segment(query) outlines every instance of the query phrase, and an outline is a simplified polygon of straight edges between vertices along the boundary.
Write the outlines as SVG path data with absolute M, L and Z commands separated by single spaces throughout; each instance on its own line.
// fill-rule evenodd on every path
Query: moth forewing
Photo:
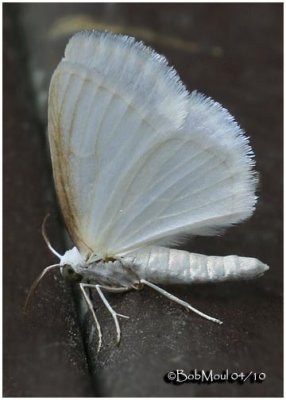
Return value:
M 76 207 L 75 202 L 78 195 L 77 188 L 71 178 L 72 171 L 71 168 L 72 157 L 71 150 L 67 143 L 67 139 L 64 134 L 68 128 L 65 124 L 64 112 L 66 112 L 65 100 L 69 92 L 68 86 L 71 78 L 70 73 L 65 73 L 58 67 L 54 73 L 51 82 L 49 92 L 49 101 L 48 128 L 50 148 L 53 170 L 53 174 L 57 196 L 66 227 L 70 237 L 84 256 L 93 252 L 84 241 L 84 235 L 80 228 L 80 216 Z M 66 86 L 61 83 L 62 81 L 66 81 Z M 68 120 L 73 118 L 71 114 Z

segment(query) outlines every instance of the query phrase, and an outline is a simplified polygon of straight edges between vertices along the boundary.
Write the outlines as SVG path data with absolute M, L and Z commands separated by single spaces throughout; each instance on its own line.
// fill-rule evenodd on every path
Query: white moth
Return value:
M 221 323 L 218 319 L 207 316 L 156 285 L 161 284 L 221 281 L 237 278 L 251 278 L 262 275 L 269 267 L 256 259 L 234 256 L 221 257 L 200 255 L 169 248 L 173 247 L 187 235 L 212 235 L 249 217 L 253 212 L 256 201 L 255 191 L 257 182 L 253 168 L 253 154 L 245 135 L 233 118 L 220 104 L 196 92 L 189 93 L 173 68 L 168 66 L 166 59 L 133 38 L 94 31 L 76 33 L 69 42 L 63 58 L 53 74 L 49 94 L 48 130 L 55 184 L 60 205 L 68 232 L 75 245 L 63 255 L 54 250 L 44 232 L 44 237 L 50 249 L 60 260 L 58 264 L 47 267 L 33 285 L 33 290 L 46 272 L 58 266 L 65 279 L 79 282 L 80 288 L 93 316 L 99 335 L 98 350 L 102 341 L 101 329 L 92 304 L 85 289 L 90 287 L 96 290 L 114 319 L 118 343 L 121 337 L 118 316 L 125 317 L 113 310 L 103 292 L 122 292 L 147 285 L 174 301 L 210 320 Z

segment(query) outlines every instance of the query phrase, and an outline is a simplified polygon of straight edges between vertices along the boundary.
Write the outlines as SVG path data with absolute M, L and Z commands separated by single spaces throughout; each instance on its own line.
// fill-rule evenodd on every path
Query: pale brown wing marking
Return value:
M 84 242 L 78 221 L 76 217 L 77 213 L 74 201 L 73 200 L 73 191 L 69 174 L 69 154 L 67 154 L 63 151 L 62 136 L 60 128 L 60 116 L 56 109 L 60 110 L 57 103 L 57 84 L 56 80 L 57 76 L 55 76 L 51 85 L 49 97 L 49 136 L 55 186 L 58 199 L 67 230 L 72 240 L 82 254 L 87 257 L 92 253 L 92 249 Z

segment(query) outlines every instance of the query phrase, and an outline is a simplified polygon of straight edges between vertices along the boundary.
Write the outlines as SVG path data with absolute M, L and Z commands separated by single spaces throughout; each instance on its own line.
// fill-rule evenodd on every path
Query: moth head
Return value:
M 77 283 L 81 281 L 83 277 L 81 273 L 76 272 L 74 268 L 70 265 L 68 264 L 66 264 L 61 267 L 61 274 L 65 281 L 70 282 Z
M 60 257 L 61 272 L 62 276 L 66 281 L 71 282 L 80 282 L 82 279 L 82 274 L 80 273 L 85 264 L 86 264 L 84 259 L 76 247 L 74 247 L 71 249 L 66 251 L 64 255 Z
M 26 312 L 28 305 L 30 299 L 35 290 L 42 279 L 50 270 L 54 270 L 55 268 L 60 269 L 62 275 L 65 280 L 71 282 L 79 282 L 82 280 L 82 276 L 80 272 L 86 264 L 85 260 L 76 247 L 75 247 L 70 250 L 66 251 L 64 255 L 59 254 L 52 246 L 46 234 L 45 229 L 45 225 L 46 221 L 49 216 L 49 213 L 45 218 L 42 225 L 42 234 L 46 243 L 48 247 L 54 255 L 58 257 L 60 263 L 54 264 L 49 266 L 44 269 L 33 283 L 28 293 L 24 307 L 24 312 Z
M 84 257 L 80 254 L 79 250 L 75 247 L 71 248 L 73 249 L 68 250 L 63 254 L 65 255 L 60 256 L 60 265 L 63 266 L 68 265 L 70 266 L 77 272 L 78 269 L 82 267 L 86 264 Z

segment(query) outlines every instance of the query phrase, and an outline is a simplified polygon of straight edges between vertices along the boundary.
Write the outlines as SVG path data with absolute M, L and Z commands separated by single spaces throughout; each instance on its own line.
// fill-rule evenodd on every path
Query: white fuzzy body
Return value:
M 89 264 L 79 263 L 75 263 L 63 256 L 61 263 L 63 265 L 67 262 L 74 267 L 76 271 L 82 275 L 85 281 L 92 281 L 99 284 L 112 285 L 123 287 L 130 287 L 131 285 L 140 283 L 141 278 L 157 284 L 185 284 L 209 282 L 214 282 L 237 279 L 249 279 L 257 277 L 263 274 L 268 269 L 267 265 L 254 258 L 244 257 L 240 257 L 233 255 L 223 257 L 217 256 L 208 256 L 194 253 L 190 253 L 186 251 L 153 246 L 131 253 L 124 257 L 118 260 L 110 262 L 90 262 Z M 76 248 L 73 248 L 73 257 L 77 251 Z M 72 254 L 67 251 L 67 255 Z
M 216 323 L 220 321 L 205 314 L 155 284 L 184 284 L 252 278 L 263 274 L 269 267 L 256 259 L 234 256 L 221 257 L 204 255 L 166 248 L 175 246 L 187 235 L 212 235 L 251 216 L 254 210 L 257 198 L 255 193 L 257 184 L 253 155 L 248 138 L 229 112 L 218 103 L 196 91 L 188 92 L 175 70 L 169 66 L 166 59 L 133 38 L 120 35 L 92 31 L 79 33 L 73 36 L 66 47 L 65 55 L 54 72 L 49 91 L 48 131 L 56 190 L 67 229 L 75 247 L 62 256 L 47 243 L 52 252 L 59 257 L 60 263 L 47 267 L 39 279 L 51 268 L 60 267 L 64 279 L 77 282 L 93 317 L 98 332 L 100 349 L 102 334 L 92 303 L 86 292 L 86 288 L 95 289 L 115 321 L 118 343 L 120 338 L 119 314 L 110 306 L 102 291 L 117 293 L 147 285 L 173 301 Z
M 86 280 L 113 285 L 129 286 L 141 279 L 156 283 L 183 283 L 202 282 L 259 276 L 268 268 L 256 259 L 233 256 L 215 258 L 157 246 L 173 246 L 187 235 L 212 235 L 249 217 L 253 212 L 256 202 L 255 192 L 257 181 L 255 176 L 253 154 L 247 138 L 234 119 L 220 104 L 196 92 L 189 93 L 173 68 L 168 66 L 166 59 L 132 38 L 100 32 L 82 32 L 73 37 L 66 48 L 65 55 L 53 75 L 49 95 L 49 137 L 55 182 L 60 204 L 69 233 L 76 247 L 62 256 L 60 266 L 69 265 Z

